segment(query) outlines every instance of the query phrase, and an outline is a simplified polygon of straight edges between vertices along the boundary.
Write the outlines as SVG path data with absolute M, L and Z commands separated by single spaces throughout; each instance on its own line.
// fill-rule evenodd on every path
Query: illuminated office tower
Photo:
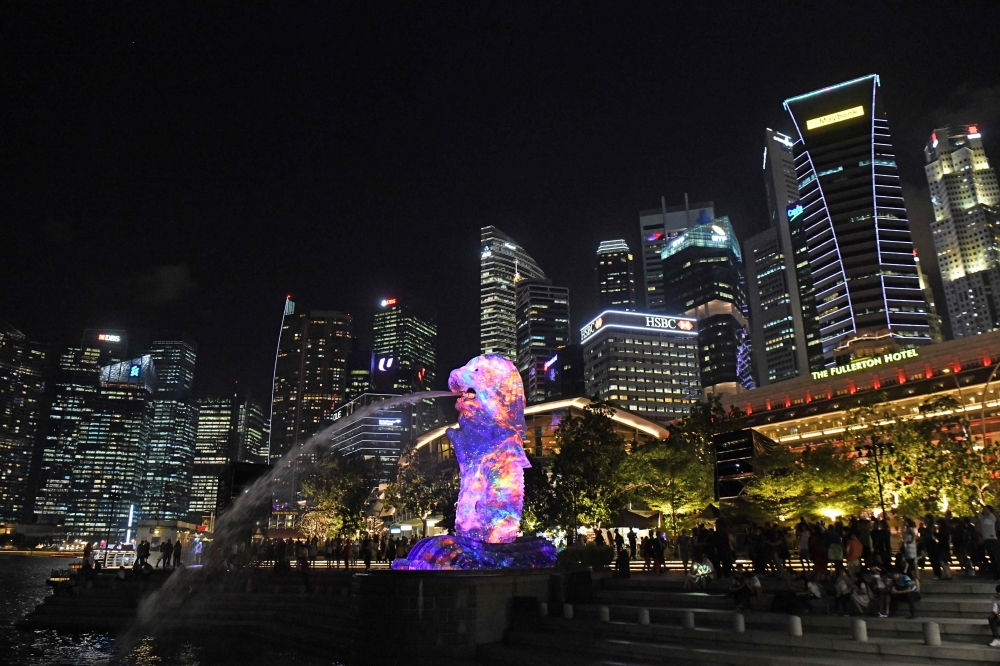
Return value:
M 601 241 L 597 253 L 597 263 L 595 271 L 598 311 L 609 310 L 636 311 L 636 300 L 634 266 L 633 256 L 625 240 Z
M 587 396 L 610 402 L 650 420 L 666 423 L 689 412 L 691 404 L 701 398 L 697 327 L 694 319 L 680 316 L 626 312 L 606 311 L 580 329 L 584 366 L 584 378 Z
M 644 297 L 638 301 L 645 304 L 647 313 L 666 313 L 664 304 L 663 281 L 661 253 L 667 242 L 681 233 L 694 224 L 706 222 L 715 217 L 713 202 L 707 202 L 669 207 L 665 203 L 665 198 L 661 197 L 661 208 L 640 212 L 639 221 L 643 263 L 643 277 L 642 286 Z
M 932 343 L 926 303 L 915 264 L 911 236 L 886 117 L 879 94 L 879 76 L 871 75 L 784 100 L 799 135 L 793 147 L 800 201 L 794 205 L 793 244 L 798 230 L 799 246 L 806 250 L 824 364 L 829 366 Z
M 188 512 L 196 445 L 198 410 L 196 402 L 192 396 L 197 350 L 197 345 L 182 334 L 165 333 L 155 336 L 149 351 L 156 374 L 156 391 L 153 397 L 153 421 L 146 460 L 141 519 L 176 520 L 185 518 Z
M 939 314 L 936 307 L 934 294 L 927 276 L 923 271 L 916 248 L 914 251 L 914 257 L 918 272 L 921 287 L 928 306 L 928 322 L 932 339 L 935 344 L 944 341 L 943 326 L 942 319 Z
M 974 124 L 936 129 L 925 147 L 925 170 L 935 217 L 931 227 L 946 299 L 946 306 L 954 337 L 958 338 L 1000 329 L 1000 209 L 1000 192 L 995 171 L 990 166 L 984 150 L 979 127 Z
M 89 399 L 90 412 L 76 424 L 73 438 L 76 443 L 75 457 L 71 469 L 65 524 L 67 536 L 93 540 L 108 538 L 110 543 L 120 542 L 125 537 L 130 515 L 137 515 L 143 501 L 144 470 L 153 428 L 156 379 L 153 360 L 150 354 L 100 367 L 95 393 Z
M 101 367 L 127 358 L 128 340 L 124 330 L 85 330 L 80 347 L 69 347 L 60 355 L 54 381 L 55 385 L 40 462 L 39 482 L 34 504 L 34 515 L 41 523 L 56 524 L 64 522 L 68 505 L 73 466 L 78 454 L 78 428 L 83 421 L 91 416 L 100 386 Z
M 399 297 L 388 297 L 381 300 L 374 318 L 374 333 L 373 352 L 376 358 L 392 358 L 397 368 L 392 386 L 385 389 L 405 393 L 431 389 L 435 379 L 436 365 L 436 346 L 437 328 L 432 312 L 414 299 Z
M 289 297 L 286 301 L 277 351 L 273 385 L 269 452 L 272 462 L 305 442 L 320 429 L 323 423 L 331 418 L 334 408 L 345 401 L 348 360 L 351 352 L 353 319 L 350 315 L 334 311 L 298 310 Z
M 236 452 L 236 461 L 243 463 L 266 464 L 268 460 L 267 447 L 268 443 L 269 425 L 261 404 L 248 393 L 238 402 L 236 412 L 237 417 L 236 426 L 237 447 Z
M 364 394 L 373 390 L 372 377 L 372 365 L 373 355 L 371 350 L 355 348 L 352 352 L 348 365 L 348 377 L 345 392 L 345 401 L 350 402 Z
M 550 280 L 541 278 L 523 278 L 516 281 L 517 365 L 522 377 L 526 399 L 529 404 L 544 401 L 559 395 L 560 387 L 556 380 L 556 357 L 559 351 L 571 343 L 569 293 L 568 288 L 553 286 Z
M 491 225 L 481 229 L 481 354 L 499 354 L 516 363 L 517 351 L 515 277 L 524 278 L 545 278 L 546 276 L 529 254 L 504 233 Z
M 199 413 L 189 509 L 189 513 L 206 516 L 216 513 L 220 479 L 231 461 L 236 447 L 236 414 L 234 398 L 207 397 L 198 400 Z
M 804 309 L 800 294 L 800 282 L 809 284 L 808 261 L 797 268 L 787 210 L 799 200 L 791 138 L 782 133 L 766 129 L 763 167 L 765 188 L 770 216 L 770 228 L 747 240 L 744 245 L 747 290 L 752 330 L 754 368 L 758 383 L 763 386 L 793 378 L 810 371 L 810 350 L 815 371 L 822 368 L 822 358 L 819 335 L 815 328 L 815 306 L 811 299 L 806 300 Z
M 671 312 L 678 312 L 697 320 L 697 336 L 702 389 L 707 394 L 729 394 L 754 388 L 749 325 L 746 315 L 747 307 L 742 271 L 743 265 L 739 243 L 728 218 L 724 216 L 694 226 L 668 242 L 661 253 L 666 308 Z
M 36 442 L 42 425 L 42 418 L 46 363 L 48 352 L 45 346 L 31 341 L 21 332 L 0 320 L 0 462 L 0 521 L 29 521 L 34 498 L 29 498 L 29 475 Z

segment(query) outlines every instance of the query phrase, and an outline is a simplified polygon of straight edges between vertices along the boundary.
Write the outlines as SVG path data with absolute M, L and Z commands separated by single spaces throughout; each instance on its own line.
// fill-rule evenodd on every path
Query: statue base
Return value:
M 557 549 L 543 537 L 521 537 L 510 543 L 493 543 L 452 535 L 441 535 L 422 539 L 411 549 L 406 558 L 397 558 L 390 567 L 395 570 L 479 570 L 552 568 L 556 563 Z

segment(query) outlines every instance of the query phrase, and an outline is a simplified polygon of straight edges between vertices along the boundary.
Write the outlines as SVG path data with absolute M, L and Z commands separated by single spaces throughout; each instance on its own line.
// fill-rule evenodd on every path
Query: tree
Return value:
M 814 515 L 828 509 L 846 514 L 855 513 L 870 506 L 870 500 L 865 491 L 867 482 L 865 475 L 858 472 L 858 466 L 841 447 L 833 445 L 819 445 L 797 450 L 781 447 L 765 456 L 754 459 L 754 477 L 744 491 L 744 498 L 767 518 L 779 517 L 785 519 L 806 515 Z
M 350 534 L 356 533 L 364 523 L 364 514 L 371 497 L 372 490 L 378 486 L 381 465 L 378 459 L 366 459 L 357 455 L 347 456 L 333 455 L 317 463 L 316 472 L 302 483 L 302 492 L 307 501 L 309 509 L 303 518 L 302 524 L 317 535 L 325 531 L 340 529 Z
M 530 467 L 524 469 L 524 501 L 520 529 L 523 534 L 532 534 L 547 528 L 555 527 L 557 523 L 554 519 L 554 492 L 549 473 L 542 463 L 542 459 L 529 456 Z
M 626 480 L 625 491 L 652 509 L 660 511 L 669 516 L 671 531 L 676 534 L 679 523 L 684 527 L 690 518 L 697 515 L 713 498 L 713 475 L 710 463 L 701 456 L 697 450 L 683 441 L 669 439 L 656 441 L 636 448 L 623 464 L 623 475 Z
M 386 489 L 385 503 L 397 509 L 421 517 L 423 535 L 427 535 L 427 519 L 438 512 L 447 516 L 454 514 L 460 487 L 459 469 L 455 458 L 451 457 L 440 461 L 416 451 L 412 451 L 401 460 L 397 480 Z
M 562 420 L 555 432 L 560 451 L 554 458 L 552 470 L 552 517 L 557 524 L 565 526 L 573 535 L 579 525 L 599 526 L 612 520 L 625 505 L 625 497 L 621 466 L 627 455 L 625 439 L 618 433 L 612 417 L 613 408 L 605 402 L 596 402 L 586 407 L 582 416 L 570 416 Z

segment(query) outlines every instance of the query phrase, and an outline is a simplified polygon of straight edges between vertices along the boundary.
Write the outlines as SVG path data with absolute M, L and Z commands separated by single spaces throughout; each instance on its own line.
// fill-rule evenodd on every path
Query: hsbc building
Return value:
M 611 402 L 650 420 L 665 423 L 686 414 L 692 403 L 700 397 L 701 387 L 697 354 L 697 321 L 691 317 L 606 310 L 580 329 L 587 395 Z

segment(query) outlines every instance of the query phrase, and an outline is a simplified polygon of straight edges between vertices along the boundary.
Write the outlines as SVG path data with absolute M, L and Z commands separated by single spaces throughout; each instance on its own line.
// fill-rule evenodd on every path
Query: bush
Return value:
M 586 569 L 600 570 L 607 567 L 613 562 L 616 550 L 612 547 L 593 544 L 588 544 L 584 546 L 574 546 L 568 547 L 559 552 L 557 558 L 557 566 L 563 570 Z

